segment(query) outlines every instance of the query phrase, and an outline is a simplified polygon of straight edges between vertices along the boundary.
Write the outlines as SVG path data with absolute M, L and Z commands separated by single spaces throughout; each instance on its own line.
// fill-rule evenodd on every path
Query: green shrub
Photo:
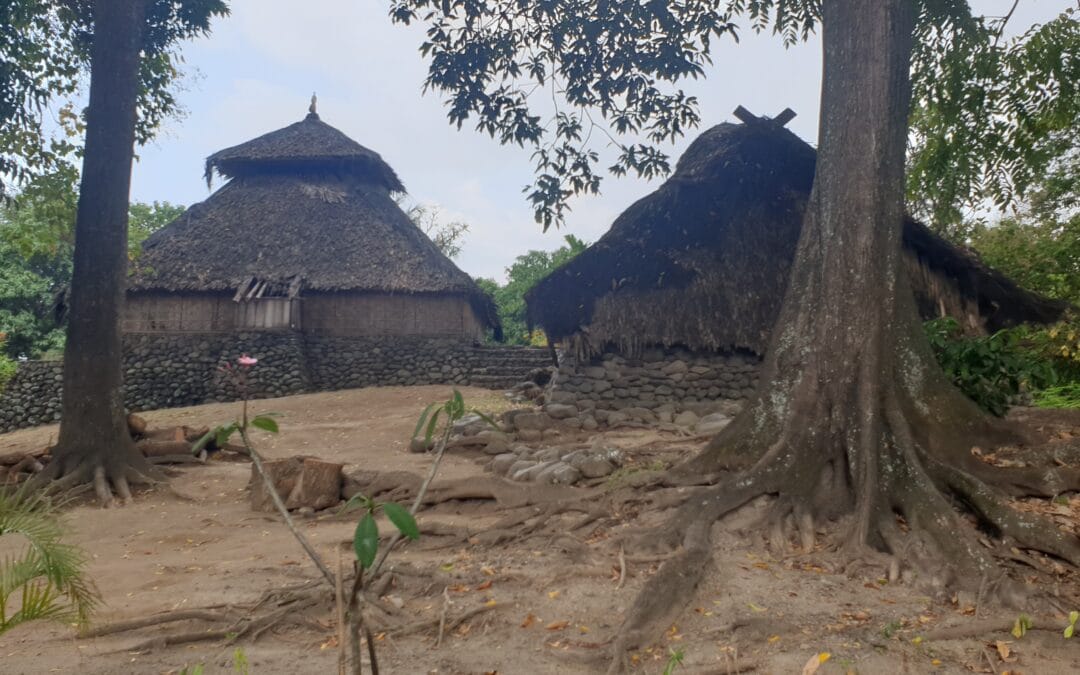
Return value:
M 1002 330 L 988 336 L 967 337 L 962 334 L 956 320 L 946 317 L 924 323 L 924 328 L 939 362 L 946 373 L 959 388 L 982 408 L 995 415 L 1003 415 L 1011 404 L 1032 393 L 1058 384 L 1058 374 L 1053 357 L 1047 356 L 1035 335 L 1048 330 L 1034 331 L 1026 326 Z
M 6 335 L 0 332 L 0 392 L 2 392 L 10 379 L 14 376 L 18 366 L 16 361 L 8 356 L 4 351 L 6 340 Z

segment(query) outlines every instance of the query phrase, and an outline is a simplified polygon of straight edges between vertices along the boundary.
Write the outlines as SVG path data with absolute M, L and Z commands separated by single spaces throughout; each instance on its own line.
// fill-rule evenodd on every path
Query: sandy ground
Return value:
M 1080 642 L 1063 640 L 1060 631 L 1031 631 L 1020 641 L 1006 633 L 988 633 L 977 638 L 930 642 L 918 638 L 932 629 L 1002 614 L 964 598 L 932 600 L 906 585 L 885 583 L 883 570 L 868 568 L 848 577 L 836 556 L 822 550 L 776 558 L 764 546 L 759 520 L 765 505 L 755 503 L 716 525 L 714 561 L 692 604 L 653 645 L 630 654 L 634 672 L 661 673 L 673 650 L 685 656 L 675 673 L 800 673 L 810 659 L 829 654 L 817 673 L 1080 673 Z M 659 563 L 632 557 L 620 588 L 618 550 L 611 542 L 623 528 L 659 521 L 646 502 L 628 501 L 622 511 L 581 530 L 574 542 L 559 534 L 560 524 L 508 545 L 485 546 L 468 537 L 427 536 L 395 553 L 392 559 L 422 573 L 397 576 L 385 603 L 401 609 L 389 621 L 403 623 L 439 617 L 448 596 L 448 618 L 485 605 L 492 608 L 448 632 L 437 648 L 433 629 L 396 639 L 382 633 L 375 639 L 383 673 L 603 673 L 607 664 L 597 658 L 637 592 Z M 89 571 L 106 601 L 94 621 L 100 625 L 162 611 L 252 602 L 267 591 L 320 577 L 279 518 L 250 511 L 246 498 L 251 465 L 234 461 L 180 468 L 171 488 L 140 493 L 134 504 L 105 511 L 89 503 L 68 511 L 73 541 L 92 555 Z M 0 672 L 177 673 L 201 663 L 207 673 L 232 673 L 238 647 L 253 674 L 336 672 L 334 607 L 327 605 L 311 611 L 306 620 L 228 645 L 209 641 L 132 653 L 134 645 L 162 634 L 196 630 L 199 624 L 182 624 L 93 639 L 77 639 L 70 627 L 46 624 L 23 626 L 0 637 Z M 449 394 L 444 387 L 358 389 L 255 402 L 253 409 L 280 412 L 281 435 L 256 434 L 256 444 L 266 456 L 313 455 L 369 470 L 426 473 L 430 457 L 406 452 L 406 443 L 422 407 Z M 636 468 L 671 461 L 699 447 L 699 443 L 642 430 L 625 430 L 576 441 L 620 446 Z M 346 555 L 356 516 L 321 515 L 298 522 L 330 566 Z M 481 533 L 500 517 L 494 502 L 449 502 L 423 512 L 421 523 L 444 523 L 472 534 Z M 237 414 L 231 403 L 147 413 L 152 426 L 217 424 Z M 55 426 L 0 434 L 0 452 L 42 446 L 55 436 Z M 483 476 L 481 458 L 449 454 L 439 475 L 445 479 Z M 482 407 L 506 407 L 497 393 L 466 388 L 466 399 Z M 1055 589 L 1062 597 L 1076 598 L 1076 575 Z M 582 515 L 566 514 L 566 529 Z

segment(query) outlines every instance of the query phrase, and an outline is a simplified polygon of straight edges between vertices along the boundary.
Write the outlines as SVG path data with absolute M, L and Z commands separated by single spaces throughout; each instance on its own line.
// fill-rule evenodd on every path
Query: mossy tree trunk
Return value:
M 841 522 L 841 544 L 852 556 L 878 558 L 896 575 L 900 565 L 926 564 L 923 577 L 939 587 L 978 586 L 998 563 L 955 507 L 961 503 L 992 533 L 1019 546 L 1044 551 L 1073 562 L 1080 561 L 1080 543 L 1047 522 L 1013 511 L 1002 502 L 1005 494 L 1049 494 L 1077 484 L 1076 476 L 996 469 L 971 456 L 970 447 L 1013 440 L 1004 425 L 985 416 L 947 381 L 934 360 L 916 314 L 912 292 L 900 267 L 906 132 L 910 97 L 909 68 L 915 4 L 909 0 L 826 0 L 823 5 L 823 87 L 816 176 L 789 284 L 763 368 L 760 387 L 743 412 L 701 454 L 675 470 L 687 483 L 708 484 L 678 510 L 670 524 L 647 539 L 681 549 L 647 584 L 623 626 L 620 647 L 646 640 L 690 598 L 710 553 L 709 532 L 716 519 L 761 495 L 774 497 L 769 543 L 786 547 L 795 540 L 806 550 L 814 548 L 816 527 L 826 520 Z
M 62 415 L 58 442 L 53 451 L 53 459 L 42 479 L 57 479 L 62 487 L 92 480 L 103 504 L 112 500 L 109 482 L 121 498 L 130 498 L 129 482 L 146 480 L 155 471 L 136 449 L 127 428 L 123 397 L 120 315 L 123 308 L 127 262 L 128 205 L 135 133 L 139 64 L 145 13 L 145 0 L 97 0 L 94 9 L 94 36 L 91 59 L 91 79 L 84 156 L 76 221 L 74 263 L 63 373 Z

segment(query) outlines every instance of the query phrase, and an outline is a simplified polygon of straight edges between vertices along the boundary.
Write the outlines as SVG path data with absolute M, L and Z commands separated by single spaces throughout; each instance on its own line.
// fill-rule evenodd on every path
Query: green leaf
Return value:
M 448 400 L 447 411 L 451 421 L 456 421 L 464 415 L 465 411 L 465 405 L 463 397 L 459 390 L 453 388 L 453 395 L 449 402 Z
M 238 425 L 235 422 L 228 425 L 219 427 L 214 431 L 215 437 L 215 444 L 220 447 L 227 444 L 232 435 L 239 429 Z
M 215 436 L 215 430 L 210 430 L 201 437 L 192 445 L 191 450 L 193 455 L 198 455 Z
M 271 433 L 278 433 L 279 429 L 277 421 L 265 415 L 259 415 L 251 420 L 251 425 L 255 427 Z
M 1070 612 L 1069 617 L 1069 621 L 1070 625 L 1075 625 L 1080 619 L 1080 611 L 1074 611 L 1076 610 Z
M 420 432 L 424 427 L 431 410 L 437 406 L 437 403 L 432 403 L 425 407 L 418 421 L 413 433 L 412 437 L 416 438 Z
M 374 563 L 378 547 L 378 532 L 377 525 L 370 511 L 359 521 L 354 534 L 353 546 L 358 561 L 363 569 L 369 569 Z
M 1064 639 L 1071 639 L 1074 634 L 1075 627 L 1072 623 L 1064 629 L 1063 634 Z
M 1017 618 L 1011 631 L 1012 635 L 1018 639 L 1022 638 L 1033 625 L 1032 619 L 1027 614 L 1020 614 Z
M 357 505 L 365 503 L 367 501 L 367 497 L 361 493 L 355 494 L 340 507 L 338 511 L 339 515 L 355 508 Z
M 397 503 L 389 502 L 382 505 L 384 513 L 403 535 L 410 539 L 415 540 L 419 538 L 420 534 L 417 524 L 412 514 Z
M 425 442 L 430 444 L 433 438 L 437 423 L 438 417 L 442 411 L 441 409 L 435 411 L 431 417 L 425 433 Z
M 471 412 L 481 418 L 482 422 L 483 421 L 491 427 L 496 430 L 501 430 L 495 420 L 485 413 L 475 409 L 474 408 Z

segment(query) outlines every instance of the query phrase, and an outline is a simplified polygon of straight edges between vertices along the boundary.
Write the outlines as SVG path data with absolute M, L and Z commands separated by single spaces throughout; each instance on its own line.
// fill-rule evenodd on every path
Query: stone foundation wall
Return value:
M 233 333 L 229 334 L 126 334 L 124 339 L 125 397 L 129 410 L 138 411 L 237 400 L 240 394 L 218 368 L 245 353 L 258 358 L 260 364 L 249 372 L 248 390 L 254 399 L 365 386 L 443 384 L 497 388 L 509 387 L 525 379 L 530 371 L 550 364 L 546 350 L 499 347 L 477 347 L 470 342 L 445 338 L 396 337 L 308 338 L 294 331 Z M 0 432 L 54 422 L 60 418 L 61 361 L 24 361 L 0 396 Z
M 658 408 L 681 410 L 707 409 L 713 404 L 725 401 L 742 402 L 754 392 L 760 360 L 756 355 L 739 353 L 694 352 L 680 348 L 657 348 L 644 350 L 640 357 L 629 358 L 611 351 L 581 362 L 566 354 L 560 360 L 560 367 L 550 385 L 546 397 L 549 402 L 576 405 L 581 408 L 616 411 L 631 408 L 654 410 Z

